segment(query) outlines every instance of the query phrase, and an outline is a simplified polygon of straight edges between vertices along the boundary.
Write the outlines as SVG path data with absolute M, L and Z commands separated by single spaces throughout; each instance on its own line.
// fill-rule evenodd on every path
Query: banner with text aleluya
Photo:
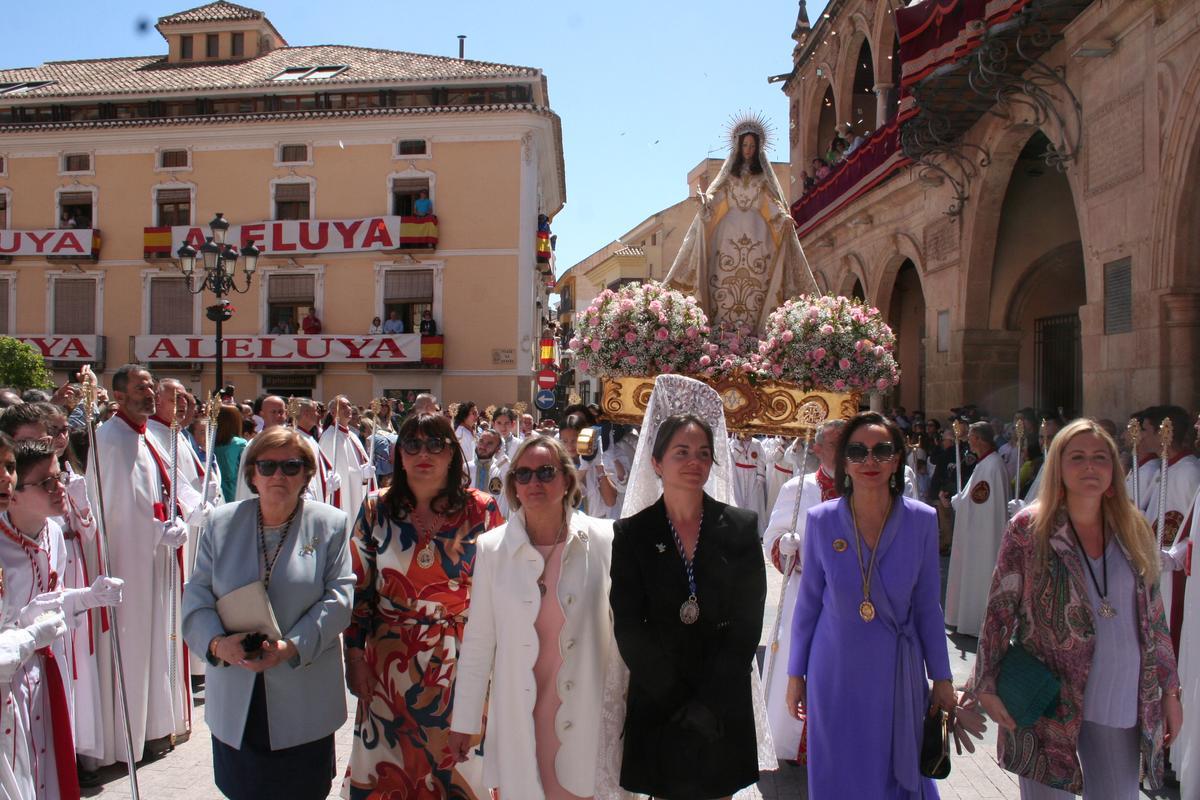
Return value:
M 335 220 L 298 220 L 257 222 L 230 226 L 225 240 L 240 247 L 252 242 L 266 255 L 288 255 L 324 253 L 343 253 L 396 250 L 400 247 L 402 218 L 398 216 Z M 208 233 L 206 228 L 174 225 L 171 229 L 171 253 L 175 254 L 185 241 L 197 250 L 205 243 Z
M 421 334 L 348 336 L 328 335 L 236 335 L 223 337 L 223 359 L 227 361 L 277 364 L 348 363 L 374 364 L 419 361 L 421 357 Z M 214 337 L 177 335 L 167 336 L 144 335 L 135 337 L 135 358 L 139 361 L 214 361 L 216 351 Z

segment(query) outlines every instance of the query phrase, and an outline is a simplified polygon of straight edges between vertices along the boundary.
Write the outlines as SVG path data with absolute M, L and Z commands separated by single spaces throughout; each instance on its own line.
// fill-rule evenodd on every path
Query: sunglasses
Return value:
M 56 475 L 48 477 L 41 481 L 23 484 L 19 484 L 15 487 L 18 491 L 30 487 L 37 487 L 48 494 L 53 493 L 56 489 L 65 487 L 70 479 L 69 473 L 60 473 Z
M 866 462 L 869 455 L 878 463 L 889 463 L 897 457 L 897 452 L 894 444 L 890 442 L 882 442 L 869 449 L 866 445 L 859 443 L 854 443 L 847 445 L 845 453 L 846 459 L 851 463 L 860 464 Z
M 300 473 L 304 465 L 304 460 L 297 458 L 282 460 L 257 460 L 255 464 L 258 474 L 264 477 L 270 477 L 274 475 L 277 469 L 281 470 L 284 476 L 292 477 Z
M 534 469 L 523 467 L 515 469 L 512 473 L 515 480 L 518 484 L 525 485 L 529 484 L 535 475 L 539 483 L 544 484 L 552 482 L 559 472 L 558 468 L 552 465 L 544 465 Z
M 449 440 L 445 438 L 432 437 L 426 438 L 414 438 L 405 438 L 400 444 L 403 452 L 409 455 L 417 455 L 423 448 L 429 455 L 437 455 L 443 452 L 447 445 Z

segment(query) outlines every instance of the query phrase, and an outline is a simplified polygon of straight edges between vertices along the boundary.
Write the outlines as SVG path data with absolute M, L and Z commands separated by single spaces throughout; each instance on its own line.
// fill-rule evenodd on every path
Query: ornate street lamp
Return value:
M 232 314 L 225 296 L 231 292 L 245 293 L 250 287 L 261 251 L 251 241 L 239 250 L 232 244 L 225 241 L 230 224 L 219 211 L 209 225 L 211 235 L 198 251 L 186 242 L 177 251 L 180 267 L 186 279 L 189 292 L 196 295 L 207 289 L 215 294 L 218 302 L 206 309 L 206 316 L 215 323 L 216 367 L 216 391 L 223 387 L 223 350 L 222 325 Z M 196 268 L 198 254 L 202 261 L 201 283 L 193 288 L 192 278 Z M 242 260 L 244 286 L 237 286 L 235 275 L 239 254 Z

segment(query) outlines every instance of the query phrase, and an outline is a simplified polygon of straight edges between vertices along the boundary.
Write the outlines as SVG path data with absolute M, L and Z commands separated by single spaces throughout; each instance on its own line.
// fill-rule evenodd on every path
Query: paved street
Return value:
M 189 800 L 219 800 L 222 796 L 212 783 L 210 738 L 203 719 L 202 692 L 195 711 L 193 737 L 166 757 L 139 769 L 139 783 L 142 795 L 149 800 L 174 797 Z M 995 729 L 989 729 L 989 734 L 974 755 L 954 756 L 951 777 L 940 784 L 941 795 L 948 800 L 988 800 L 1020 797 L 1016 780 L 995 764 Z M 759 787 L 765 800 L 807 798 L 804 769 L 784 764 L 777 771 L 763 774 Z M 948 640 L 956 684 L 961 686 L 973 666 L 975 640 L 970 637 L 949 636 Z M 106 782 L 101 788 L 84 791 L 84 797 L 101 797 L 110 800 L 129 797 L 128 780 L 119 768 L 111 768 L 104 773 Z M 771 630 L 782 581 L 775 569 L 768 565 L 769 584 L 767 610 L 763 628 L 764 646 Z M 352 728 L 349 722 L 336 734 L 339 774 L 344 771 L 352 743 Z M 1178 800 L 1178 791 L 1142 795 L 1157 800 Z

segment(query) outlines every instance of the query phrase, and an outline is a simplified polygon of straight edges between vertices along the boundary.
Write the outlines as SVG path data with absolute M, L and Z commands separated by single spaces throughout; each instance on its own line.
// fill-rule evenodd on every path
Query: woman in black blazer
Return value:
M 727 797 L 758 780 L 757 744 L 751 690 L 751 667 L 761 634 L 766 588 L 765 570 L 757 532 L 757 514 L 716 502 L 703 491 L 714 461 L 713 429 L 702 419 L 692 414 L 678 414 L 663 421 L 653 442 L 653 466 L 662 481 L 663 494 L 656 503 L 614 525 L 610 596 L 617 644 L 630 673 L 620 783 L 624 789 L 664 800 L 695 800 Z

